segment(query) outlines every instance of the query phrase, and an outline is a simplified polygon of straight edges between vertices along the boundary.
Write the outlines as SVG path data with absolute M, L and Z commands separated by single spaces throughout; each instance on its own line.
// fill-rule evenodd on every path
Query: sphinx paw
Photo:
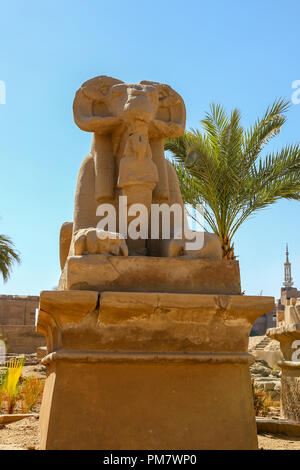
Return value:
M 124 238 L 121 234 L 113 232 L 107 232 L 102 230 L 98 230 L 93 228 L 86 229 L 82 229 L 75 233 L 74 238 L 74 255 L 93 254 L 108 254 L 116 256 L 128 256 L 128 249 Z

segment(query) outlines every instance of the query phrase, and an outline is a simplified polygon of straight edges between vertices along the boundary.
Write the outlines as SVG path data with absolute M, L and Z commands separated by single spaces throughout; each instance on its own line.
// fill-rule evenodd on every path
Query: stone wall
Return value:
M 276 312 L 274 311 L 263 315 L 256 320 L 251 330 L 250 336 L 262 336 L 266 334 L 267 329 L 276 327 L 276 318 L 275 316 Z
M 39 296 L 27 296 L 5 295 L 0 295 L 0 325 L 35 325 L 35 312 L 39 305 Z
M 3 336 L 4 341 L 5 339 L 8 354 L 16 353 L 17 354 L 28 354 L 35 353 L 38 347 L 44 346 L 45 342 L 44 337 L 36 333 L 35 326 L 27 325 L 0 325 L 0 332 Z
M 36 352 L 37 347 L 45 345 L 44 337 L 36 333 L 35 324 L 35 318 L 36 310 L 39 305 L 39 296 L 34 296 L 0 295 L 0 333 L 5 341 L 7 346 L 7 352 L 9 353 L 28 354 Z
M 300 292 L 296 287 L 293 287 L 289 288 L 281 288 L 281 299 L 280 297 L 281 304 L 286 305 L 286 301 L 292 298 L 299 298 L 300 296 Z

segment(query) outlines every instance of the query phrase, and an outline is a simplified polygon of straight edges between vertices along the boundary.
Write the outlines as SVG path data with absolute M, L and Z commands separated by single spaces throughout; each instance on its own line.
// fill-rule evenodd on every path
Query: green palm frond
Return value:
M 300 148 L 298 144 L 288 145 L 278 151 L 263 157 L 261 153 L 264 146 L 279 132 L 286 120 L 285 114 L 290 104 L 282 99 L 277 99 L 266 111 L 262 118 L 257 120 L 248 130 L 244 130 L 241 124 L 241 113 L 235 108 L 229 116 L 220 105 L 212 104 L 210 110 L 202 121 L 203 131 L 192 129 L 179 138 L 169 139 L 165 142 L 165 149 L 171 152 L 183 196 L 183 201 L 195 207 L 200 202 L 204 204 L 204 218 L 210 227 L 221 238 L 223 249 L 223 257 L 234 258 L 232 238 L 243 222 L 256 212 L 273 204 L 282 198 L 300 200 Z
M 4 282 L 6 282 L 10 275 L 14 262 L 20 263 L 20 257 L 18 253 L 14 248 L 14 245 L 10 238 L 4 235 L 0 235 L 0 272 L 2 275 Z
M 270 107 L 268 107 L 263 117 L 255 122 L 254 126 L 252 126 L 244 133 L 243 146 L 243 150 L 244 156 L 248 159 L 250 164 L 255 160 L 261 151 L 264 145 L 268 143 L 272 138 L 278 134 L 286 121 L 286 117 L 284 113 L 288 110 L 290 103 L 280 98 L 273 103 Z

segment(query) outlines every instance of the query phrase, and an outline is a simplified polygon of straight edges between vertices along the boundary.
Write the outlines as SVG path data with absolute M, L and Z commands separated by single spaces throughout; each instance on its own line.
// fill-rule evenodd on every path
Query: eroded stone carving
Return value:
M 184 209 L 175 170 L 164 156 L 163 138 L 181 135 L 185 125 L 185 108 L 181 97 L 168 86 L 148 81 L 133 86 L 108 77 L 98 77 L 85 83 L 77 92 L 74 103 L 75 121 L 82 130 L 94 132 L 91 152 L 85 159 L 80 169 L 76 192 L 74 222 L 63 224 L 60 237 L 62 274 L 58 291 L 41 292 L 37 329 L 46 337 L 48 355 L 42 360 L 48 369 L 40 416 L 41 434 L 40 449 L 257 449 L 256 428 L 249 371 L 248 338 L 252 323 L 260 315 L 274 309 L 274 298 L 241 296 L 240 278 L 238 261 L 222 260 L 219 240 L 214 235 L 205 232 L 203 248 L 188 254 L 185 240 L 175 237 L 178 224 L 173 216 L 169 237 L 124 240 L 121 224 L 98 231 L 99 205 L 112 205 L 118 216 L 123 209 L 121 201 L 126 195 L 129 204 L 142 204 L 147 208 L 154 203 L 164 203 L 167 208 L 176 203 Z
M 108 203 L 113 205 L 118 216 L 120 210 L 119 203 L 119 196 L 127 196 L 127 206 L 134 204 L 144 204 L 149 212 L 148 224 L 150 229 L 150 204 L 179 204 L 184 215 L 184 208 L 175 170 L 164 155 L 164 138 L 180 136 L 184 132 L 186 116 L 184 103 L 181 97 L 168 85 L 147 81 L 143 81 L 138 84 L 126 84 L 119 80 L 105 76 L 99 76 L 84 83 L 76 93 L 73 109 L 75 122 L 84 131 L 93 132 L 93 136 L 91 152 L 84 160 L 80 168 L 75 197 L 74 223 L 70 231 L 70 224 L 64 224 L 61 233 L 61 264 L 63 268 L 68 255 L 99 254 L 146 256 L 175 256 L 186 255 L 214 259 L 221 259 L 220 240 L 213 234 L 204 233 L 203 246 L 195 252 L 185 250 L 184 236 L 179 240 L 174 238 L 174 216 L 170 221 L 170 239 L 129 239 L 125 240 L 119 233 L 120 229 L 117 216 L 116 221 L 116 234 L 108 234 L 106 241 L 99 239 L 96 233 L 96 227 L 101 217 L 96 214 L 98 205 Z M 134 218 L 128 216 L 128 224 Z

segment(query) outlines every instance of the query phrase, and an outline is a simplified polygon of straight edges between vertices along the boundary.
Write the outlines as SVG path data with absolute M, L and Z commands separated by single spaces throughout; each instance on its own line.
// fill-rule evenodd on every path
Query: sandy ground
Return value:
M 266 450 L 300 450 L 300 438 L 291 438 L 286 436 L 282 436 L 267 434 L 263 435 L 259 435 L 258 440 L 259 448 Z
M 249 351 L 253 351 L 251 350 L 255 349 L 256 345 L 260 343 L 264 338 L 264 336 L 255 336 L 253 337 L 249 337 L 248 348 Z
M 38 449 L 39 435 L 39 420 L 35 418 L 28 418 L 21 421 L 0 427 L 0 450 Z M 259 435 L 258 437 L 259 449 L 270 450 L 300 450 L 300 438 L 291 438 L 283 436 L 276 436 L 268 434 L 269 435 Z
M 267 338 L 267 339 L 269 338 L 265 335 L 263 336 L 259 336 L 249 337 L 248 348 L 249 352 L 253 351 L 258 344 L 263 340 Z M 274 340 L 273 340 L 269 342 L 269 343 L 264 349 L 264 350 L 271 351 L 276 351 L 280 350 L 280 345 L 278 341 Z
M 46 367 L 41 365 L 33 365 L 29 366 L 25 366 L 23 367 L 22 376 L 29 377 L 33 377 L 42 379 L 46 379 Z
M 33 417 L 13 423 L 6 425 L 0 425 L 0 450 L 13 449 L 21 449 L 38 448 L 39 438 L 39 420 Z

